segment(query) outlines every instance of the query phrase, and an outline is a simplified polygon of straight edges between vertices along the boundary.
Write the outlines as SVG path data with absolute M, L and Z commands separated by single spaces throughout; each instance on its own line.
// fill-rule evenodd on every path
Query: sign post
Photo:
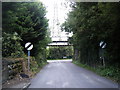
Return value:
M 30 50 L 28 50 L 28 72 L 30 69 Z
M 33 44 L 32 44 L 29 42 L 25 44 L 25 47 L 28 51 L 28 72 L 30 69 L 30 51 L 33 47 Z
M 99 45 L 101 48 L 101 58 L 103 62 L 102 62 L 104 67 L 105 67 L 105 63 L 104 52 L 105 52 L 104 49 L 106 47 L 106 43 L 103 41 L 101 41 Z

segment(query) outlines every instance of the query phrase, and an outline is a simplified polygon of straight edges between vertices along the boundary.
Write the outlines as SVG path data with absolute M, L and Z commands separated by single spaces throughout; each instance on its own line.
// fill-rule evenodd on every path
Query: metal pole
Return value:
M 28 49 L 28 71 L 30 71 L 30 51 Z

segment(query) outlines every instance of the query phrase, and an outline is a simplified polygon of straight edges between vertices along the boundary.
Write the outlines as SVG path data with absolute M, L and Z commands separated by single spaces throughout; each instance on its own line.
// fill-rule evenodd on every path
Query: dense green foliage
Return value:
M 47 59 L 59 59 L 68 58 L 72 58 L 73 54 L 73 50 L 72 46 L 62 46 L 58 47 L 57 46 L 53 47 L 49 47 L 47 50 L 48 54 L 47 52 Z
M 100 2 L 92 3 L 94 2 L 88 3 L 89 2 L 83 3 L 76 2 L 78 3 L 73 3 L 71 4 L 72 10 L 68 15 L 68 16 L 67 20 L 63 23 L 62 28 L 62 30 L 64 30 L 67 32 L 73 32 L 73 35 L 71 39 L 70 39 L 74 46 L 74 60 L 78 60 L 83 64 L 85 64 L 91 66 L 95 68 L 103 65 L 107 67 L 110 66 L 113 68 L 117 69 L 117 74 L 119 70 L 118 66 L 120 66 L 120 44 L 120 22 L 120 11 L 119 13 L 120 7 L 120 3 L 104 3 Z M 103 41 L 106 43 L 106 47 L 103 49 L 101 49 L 101 47 L 99 45 L 101 41 Z
M 27 3 L 23 2 L 4 2 L 2 5 L 2 11 L 3 11 L 2 15 L 3 21 L 2 20 L 3 30 L 3 43 L 2 47 L 3 47 L 2 51 L 3 53 L 3 57 L 23 57 L 24 54 L 27 54 L 27 50 L 24 48 L 25 44 L 25 43 L 30 42 L 34 45 L 34 47 L 31 51 L 31 55 L 35 57 L 38 62 L 39 63 L 40 63 L 46 60 L 46 55 L 45 50 L 46 52 L 46 46 L 49 40 L 48 33 L 48 21 L 46 17 L 45 18 L 46 13 L 46 9 L 42 3 L 40 2 L 31 2 Z

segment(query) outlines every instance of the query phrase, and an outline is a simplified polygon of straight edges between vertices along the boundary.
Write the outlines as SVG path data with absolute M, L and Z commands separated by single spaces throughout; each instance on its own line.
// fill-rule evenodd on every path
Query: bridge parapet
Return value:
M 72 44 L 71 44 L 67 41 L 53 41 L 46 46 L 72 46 Z

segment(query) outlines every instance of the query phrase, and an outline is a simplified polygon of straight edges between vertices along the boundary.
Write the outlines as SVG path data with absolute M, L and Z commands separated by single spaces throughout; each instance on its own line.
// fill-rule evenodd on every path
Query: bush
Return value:
M 16 32 L 12 34 L 10 34 L 3 32 L 3 37 L 2 41 L 3 39 L 2 43 L 3 41 L 2 46 L 2 53 L 3 51 L 2 56 L 5 57 L 22 57 L 24 55 L 23 48 L 20 43 L 21 39 L 22 40 L 18 35 Z
M 120 72 L 119 68 L 116 67 L 116 68 L 112 66 L 110 66 L 103 68 L 99 68 L 95 71 L 98 71 L 96 72 L 103 76 L 110 77 L 108 78 L 112 78 L 117 81 L 118 81 L 120 77 Z
M 30 65 L 30 69 L 32 72 L 36 72 L 38 69 L 38 64 L 34 57 L 31 57 Z
M 48 49 L 47 50 L 47 59 L 63 59 L 65 57 L 66 58 L 70 58 L 68 59 L 72 58 L 73 52 L 73 48 L 69 46 L 64 46 L 66 47 L 62 46 L 64 47 L 51 47 Z

